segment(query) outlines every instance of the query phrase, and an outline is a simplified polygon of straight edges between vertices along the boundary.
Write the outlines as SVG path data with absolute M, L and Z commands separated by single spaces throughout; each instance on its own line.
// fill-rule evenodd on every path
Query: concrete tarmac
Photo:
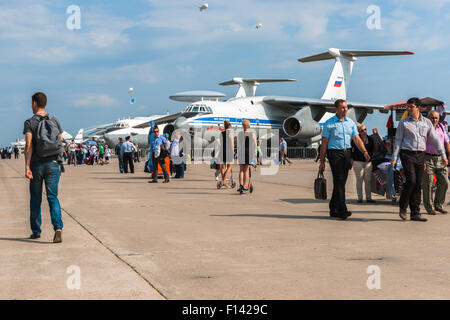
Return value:
M 143 172 L 143 163 L 136 164 L 136 174 L 119 174 L 116 162 L 103 166 L 67 166 L 60 183 L 60 197 L 64 221 L 63 244 L 51 244 L 53 233 L 45 197 L 43 201 L 43 234 L 40 240 L 29 240 L 29 193 L 22 160 L 0 160 L 0 299 L 450 299 L 450 215 L 428 216 L 429 221 L 425 223 L 400 220 L 397 206 L 380 196 L 374 195 L 375 204 L 356 204 L 355 179 L 351 171 L 347 184 L 347 204 L 353 215 L 345 221 L 328 217 L 328 201 L 314 200 L 313 185 L 319 165 L 310 160 L 297 160 L 290 166 L 281 166 L 277 175 L 261 176 L 259 170 L 254 176 L 255 193 L 240 195 L 233 189 L 216 190 L 213 170 L 206 164 L 188 166 L 184 179 L 172 179 L 169 184 L 149 184 L 149 175 Z M 68 266 L 77 266 L 81 272 L 81 289 L 68 289 L 67 283 L 72 275 L 67 273 Z M 374 277 L 367 272 L 370 265 L 378 267 L 380 289 L 369 289 L 366 283 Z M 332 179 L 327 165 L 328 195 L 332 190 Z M 234 166 L 234 178 L 238 177 L 238 166 Z

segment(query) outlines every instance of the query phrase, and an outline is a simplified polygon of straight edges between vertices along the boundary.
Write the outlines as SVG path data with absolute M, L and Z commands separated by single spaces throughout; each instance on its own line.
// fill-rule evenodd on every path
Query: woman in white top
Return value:
M 109 163 L 109 159 L 111 156 L 111 149 L 107 146 L 109 145 L 105 145 L 105 162 L 106 160 L 105 164 L 108 164 Z

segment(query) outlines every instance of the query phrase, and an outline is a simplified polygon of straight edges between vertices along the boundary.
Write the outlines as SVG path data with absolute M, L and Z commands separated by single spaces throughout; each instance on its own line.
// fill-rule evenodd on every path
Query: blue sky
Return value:
M 218 83 L 237 76 L 246 77 L 295 78 L 299 82 L 284 84 L 267 84 L 259 87 L 257 94 L 321 97 L 334 64 L 331 60 L 307 64 L 297 62 L 298 58 L 322 52 L 331 47 L 347 49 L 406 50 L 415 52 L 414 56 L 394 57 L 360 58 L 355 64 L 348 94 L 348 100 L 386 104 L 414 96 L 431 96 L 449 102 L 450 96 L 448 81 L 450 66 L 450 0 L 321 1 L 211 0 L 206 11 L 200 12 L 198 8 L 203 2 L 187 0 L 88 0 L 55 1 L 1 0 L 0 5 L 0 63 L 2 72 L 0 91 L 2 96 L 0 126 L 0 147 L 22 136 L 23 121 L 31 116 L 30 97 L 35 91 L 44 91 L 49 99 L 47 111 L 59 118 L 65 130 L 74 135 L 79 128 L 112 122 L 123 116 L 144 116 L 179 111 L 185 105 L 167 99 L 172 93 L 189 90 L 211 90 L 224 92 L 231 98 L 238 88 L 218 86 Z M 67 9 L 71 4 L 81 7 L 81 30 L 66 29 Z M 368 5 L 378 5 L 381 10 L 381 30 L 369 30 L 366 25 L 368 16 L 366 12 Z M 369 129 L 375 126 L 383 129 L 387 118 L 377 112 L 366 121 Z M 130 105 L 128 87 L 135 88 L 136 104 Z M 264 24 L 260 30 L 254 27 L 259 23 Z

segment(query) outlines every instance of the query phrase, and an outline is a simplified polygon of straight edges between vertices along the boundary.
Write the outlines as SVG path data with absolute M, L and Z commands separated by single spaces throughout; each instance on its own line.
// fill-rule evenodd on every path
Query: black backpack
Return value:
M 64 148 L 61 139 L 61 133 L 55 118 L 47 114 L 48 115 L 43 116 L 35 115 L 35 117 L 39 122 L 36 132 L 35 139 L 35 151 L 39 157 L 44 158 L 56 156 L 64 152 Z
M 170 153 L 169 146 L 168 148 L 164 142 L 160 145 L 160 158 L 165 159 L 167 157 L 169 157 Z

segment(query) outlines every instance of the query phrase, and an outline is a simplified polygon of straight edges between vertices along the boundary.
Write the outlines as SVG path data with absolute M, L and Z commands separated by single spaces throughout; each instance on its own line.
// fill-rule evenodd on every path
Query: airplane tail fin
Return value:
M 346 96 L 349 84 L 350 77 L 352 73 L 353 65 L 356 60 L 356 57 L 377 56 L 398 55 L 409 55 L 415 53 L 408 51 L 379 51 L 367 50 L 363 51 L 353 50 L 344 50 L 333 48 L 331 48 L 326 52 L 303 58 L 298 59 L 299 62 L 308 62 L 332 59 L 335 58 L 335 64 L 324 93 L 323 94 L 322 99 L 333 100 L 342 99 L 346 99 Z
M 238 91 L 236 95 L 236 98 L 246 97 L 250 97 L 255 96 L 257 86 L 261 83 L 274 82 L 286 82 L 297 81 L 294 79 L 260 79 L 240 78 L 233 78 L 232 80 L 220 83 L 218 84 L 224 86 L 235 85 L 239 85 Z
M 80 129 L 77 134 L 75 138 L 75 140 L 81 140 L 83 139 L 83 135 L 84 129 Z

